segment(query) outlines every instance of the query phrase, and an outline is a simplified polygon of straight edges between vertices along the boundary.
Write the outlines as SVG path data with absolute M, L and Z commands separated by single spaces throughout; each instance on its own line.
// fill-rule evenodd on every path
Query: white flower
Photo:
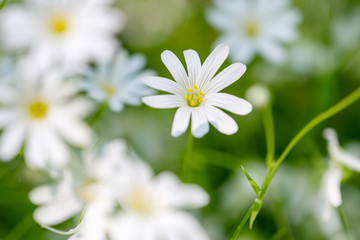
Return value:
M 175 175 L 169 172 L 164 172 L 154 177 L 152 171 L 148 165 L 140 161 L 132 161 L 126 173 L 127 178 L 123 183 L 120 192 L 119 200 L 123 210 L 113 219 L 109 237 L 114 240 L 123 240 L 144 239 L 151 240 L 164 239 L 193 240 L 208 240 L 209 238 L 195 218 L 190 214 L 183 210 L 183 208 L 197 208 L 205 206 L 209 200 L 209 196 L 201 188 L 196 185 L 190 184 L 182 184 Z
M 252 61 L 256 54 L 260 54 L 269 61 L 275 63 L 280 63 L 284 61 L 286 56 L 284 48 L 280 45 L 294 41 L 297 37 L 297 31 L 296 26 L 300 21 L 300 15 L 297 11 L 290 9 L 288 0 L 215 0 L 216 7 L 207 12 L 207 19 L 212 26 L 224 34 L 216 41 L 229 44 L 234 51 L 230 55 L 233 60 L 248 63 Z
M 360 172 L 360 157 L 355 156 L 351 153 L 347 152 L 340 148 L 336 131 L 333 129 L 328 128 L 324 130 L 324 136 L 328 142 L 328 150 L 330 158 L 329 168 L 325 173 L 323 177 L 323 183 L 322 190 L 327 204 L 324 209 L 323 216 L 327 220 L 330 216 L 331 211 L 330 206 L 334 207 L 338 207 L 342 204 L 341 191 L 341 184 L 343 173 L 344 168 Z
M 62 65 L 73 68 L 87 61 L 94 60 L 105 59 L 110 58 L 117 46 L 115 35 L 122 27 L 124 21 L 121 13 L 110 8 L 111 0 L 105 0 L 25 0 L 25 4 L 9 6 L 2 11 L 0 25 L 0 39 L 6 48 L 13 50 L 29 49 L 31 57 L 37 68 L 43 69 L 55 64 L 57 68 Z
M 116 112 L 122 111 L 125 103 L 131 105 L 141 105 L 141 97 L 154 93 L 153 90 L 145 86 L 141 81 L 143 77 L 153 75 L 153 72 L 149 70 L 142 70 L 145 65 L 146 61 L 145 57 L 141 54 L 137 54 L 130 57 L 125 50 L 120 50 L 119 52 L 113 60 L 109 62 L 100 63 L 97 69 L 89 73 L 86 80 L 83 83 L 84 90 L 87 91 L 89 96 L 98 101 L 104 101 L 108 102 L 110 109 Z
M 158 108 L 178 108 L 174 118 L 171 134 L 175 137 L 179 136 L 187 130 L 191 115 L 192 121 L 191 131 L 194 137 L 200 138 L 205 135 L 209 130 L 209 122 L 217 129 L 221 132 L 228 135 L 233 134 L 238 130 L 238 126 L 234 120 L 216 107 L 222 108 L 239 115 L 245 115 L 252 111 L 252 105 L 245 100 L 228 94 L 219 92 L 239 79 L 246 70 L 246 66 L 241 63 L 234 63 L 215 76 L 214 76 L 227 57 L 229 52 L 228 46 L 221 44 L 212 52 L 202 65 L 198 54 L 193 50 L 185 50 L 184 54 L 188 72 L 186 72 L 179 59 L 170 51 L 166 50 L 161 55 L 162 60 L 176 81 L 160 77 L 150 77 L 143 80 L 145 84 L 156 89 L 166 91 L 173 94 L 169 95 L 162 95 L 143 97 L 143 102 L 151 107 Z
M 91 142 L 92 136 L 92 130 L 81 120 L 91 111 L 91 106 L 87 99 L 74 96 L 78 90 L 75 83 L 70 81 L 64 81 L 58 74 L 51 72 L 46 73 L 41 76 L 32 76 L 29 71 L 21 70 L 17 77 L 21 79 L 17 82 L 7 83 L 0 82 L 0 127 L 3 131 L 0 137 L 0 161 L 8 161 L 15 157 L 25 142 L 25 146 L 24 155 L 26 163 L 31 167 L 35 168 L 56 167 L 62 166 L 69 160 L 69 150 L 66 143 L 76 146 L 83 147 L 87 146 Z
M 47 226 L 58 224 L 83 212 L 81 226 L 78 226 L 74 239 L 81 238 L 88 240 L 106 240 L 109 224 L 109 217 L 113 212 L 116 206 L 117 195 L 120 190 L 119 185 L 120 179 L 126 169 L 123 166 L 126 161 L 126 146 L 124 142 L 120 140 L 115 140 L 105 145 L 100 151 L 90 152 L 86 152 L 83 156 L 83 160 L 80 165 L 73 165 L 72 171 L 66 170 L 58 185 L 44 185 L 37 188 L 30 192 L 30 200 L 35 204 L 42 205 L 34 211 L 34 218 L 39 224 Z
M 246 91 L 246 98 L 252 103 L 254 107 L 260 107 L 258 108 L 265 106 L 269 103 L 271 95 L 270 97 L 270 94 L 269 89 L 263 85 L 259 84 L 256 84 L 252 86 Z

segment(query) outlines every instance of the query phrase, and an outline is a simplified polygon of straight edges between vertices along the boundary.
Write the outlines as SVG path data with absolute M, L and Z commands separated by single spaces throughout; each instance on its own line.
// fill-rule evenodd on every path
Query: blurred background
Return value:
M 346 96 L 360 85 L 360 3 L 356 0 L 293 0 L 291 6 L 301 12 L 302 20 L 299 26 L 299 36 L 297 40 L 285 45 L 289 58 L 284 64 L 272 64 L 258 56 L 247 66 L 247 70 L 240 80 L 227 88 L 226 92 L 244 98 L 247 89 L 256 83 L 260 83 L 268 88 L 271 94 L 276 138 L 276 156 L 278 157 L 295 134 L 310 120 Z M 330 222 L 323 222 L 321 218 L 322 203 L 319 196 L 322 176 L 328 165 L 326 142 L 321 132 L 328 126 L 337 130 L 341 146 L 353 142 L 360 142 L 360 103 L 356 104 L 316 127 L 297 145 L 284 162 L 271 185 L 262 209 L 251 231 L 245 226 L 240 239 L 305 239 L 310 240 L 343 239 L 343 229 L 337 215 L 333 216 Z M 255 108 L 248 116 L 238 116 L 230 113 L 239 126 L 239 131 L 231 136 L 224 135 L 212 128 L 203 139 L 195 139 L 188 181 L 202 186 L 211 196 L 211 203 L 200 211 L 194 212 L 213 240 L 229 239 L 238 224 L 256 197 L 241 170 L 241 164 L 260 186 L 266 173 L 266 147 L 261 108 Z M 167 49 L 172 51 L 184 62 L 182 51 L 190 48 L 197 51 L 202 61 L 209 55 L 219 34 L 206 20 L 205 12 L 215 4 L 209 0 L 117 0 L 113 7 L 120 9 L 126 16 L 126 26 L 118 36 L 123 46 L 132 53 L 143 53 L 147 58 L 147 68 L 155 70 L 159 76 L 173 78 L 160 60 L 160 53 Z M 117 114 L 105 108 L 100 117 L 90 123 L 102 140 L 124 138 L 132 148 L 158 172 L 169 170 L 180 174 L 188 133 L 176 138 L 171 138 L 170 131 L 175 110 L 156 110 L 143 105 L 139 107 L 126 106 L 123 112 Z M 0 164 L 0 240 L 33 239 L 67 239 L 43 229 L 33 221 L 32 214 L 35 208 L 28 199 L 28 191 L 43 181 L 43 175 L 39 172 L 27 169 L 20 154 L 15 161 Z M 360 174 L 349 174 L 343 182 L 342 191 L 343 207 L 353 239 L 360 239 Z M 6 50 L 0 47 L 0 57 L 6 56 Z M 232 63 L 228 58 L 222 68 Z M 8 6 L 17 1 L 8 1 Z M 64 227 L 71 224 L 65 222 Z

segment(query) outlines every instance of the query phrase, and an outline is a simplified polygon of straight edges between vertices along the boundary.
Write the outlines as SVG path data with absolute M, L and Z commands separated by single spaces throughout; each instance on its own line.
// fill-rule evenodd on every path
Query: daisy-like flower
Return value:
M 120 240 L 147 239 L 149 240 L 166 239 L 191 240 L 208 240 L 209 238 L 196 219 L 190 214 L 183 210 L 183 208 L 197 208 L 205 206 L 209 202 L 209 197 L 205 191 L 197 185 L 189 184 L 182 184 L 175 175 L 169 172 L 164 172 L 154 177 L 152 170 L 148 165 L 140 161 L 132 161 L 126 173 L 126 177 L 119 192 L 119 200 L 122 207 L 122 211 L 116 215 L 112 222 L 112 226 L 109 235 L 112 240 Z
M 24 4 L 9 6 L 2 11 L 0 25 L 0 40 L 8 50 L 16 50 L 29 49 L 31 57 L 33 57 L 37 68 L 43 69 L 49 67 L 53 64 L 57 64 L 57 68 L 61 65 L 65 67 L 73 68 L 87 61 L 106 59 L 110 58 L 117 46 L 115 35 L 123 26 L 124 21 L 121 13 L 110 8 L 111 0 L 55 0 L 51 1 L 43 0 L 25 0 Z
M 339 146 L 337 134 L 334 129 L 328 128 L 324 130 L 324 136 L 328 142 L 328 150 L 330 158 L 329 167 L 325 173 L 323 177 L 323 181 L 322 190 L 327 204 L 324 209 L 323 215 L 324 219 L 329 219 L 331 211 L 331 207 L 338 207 L 342 204 L 341 191 L 341 183 L 343 175 L 345 169 L 360 172 L 360 158 L 350 152 L 344 150 Z
M 34 219 L 41 225 L 49 226 L 58 224 L 79 214 L 83 211 L 81 224 L 76 229 L 76 233 L 71 239 L 102 240 L 106 240 L 109 224 L 109 216 L 115 211 L 117 192 L 120 191 L 119 184 L 121 176 L 125 174 L 123 164 L 127 161 L 126 146 L 124 142 L 120 140 L 115 140 L 105 145 L 100 151 L 92 152 L 85 152 L 81 164 L 72 166 L 72 171 L 66 170 L 57 185 L 44 185 L 37 188 L 30 192 L 30 200 L 35 204 L 41 205 L 34 211 Z
M 245 65 L 241 63 L 234 63 L 215 76 L 216 73 L 229 54 L 229 46 L 222 44 L 215 48 L 202 65 L 198 54 L 193 50 L 185 50 L 184 54 L 188 72 L 186 72 L 179 59 L 170 51 L 166 50 L 161 55 L 161 59 L 172 75 L 175 81 L 160 77 L 149 77 L 143 80 L 145 84 L 156 89 L 165 91 L 172 94 L 167 95 L 147 96 L 142 99 L 144 103 L 154 108 L 178 108 L 175 115 L 171 132 L 172 136 L 177 137 L 184 133 L 187 130 L 191 116 L 191 131 L 194 137 L 201 138 L 209 131 L 209 122 L 217 129 L 221 132 L 228 135 L 236 133 L 238 129 L 236 122 L 229 116 L 216 107 L 224 109 L 239 115 L 245 115 L 251 112 L 252 108 L 251 104 L 245 100 L 228 94 L 219 92 L 236 81 L 242 76 L 246 69 Z
M 280 63 L 284 61 L 286 56 L 285 49 L 280 45 L 294 41 L 297 37 L 297 26 L 301 19 L 298 11 L 289 8 L 289 0 L 275 0 L 271 1 L 265 0 L 215 0 L 216 7 L 207 12 L 207 20 L 211 25 L 223 34 L 216 42 L 223 42 L 229 44 L 233 51 L 230 56 L 233 60 L 248 63 L 252 61 L 256 54 L 259 54 L 269 61 L 275 63 Z
M 91 142 L 92 136 L 92 132 L 89 126 L 81 120 L 90 113 L 92 107 L 88 100 L 83 98 L 74 96 L 78 90 L 75 83 L 70 81 L 63 81 L 62 77 L 53 72 L 44 73 L 41 77 L 33 75 L 28 71 L 24 70 L 20 70 L 18 76 L 19 82 L 5 83 L 0 81 L 0 129 L 4 129 L 0 137 L 0 161 L 8 161 L 15 157 L 25 143 L 24 155 L 26 163 L 33 168 L 58 167 L 62 166 L 69 160 L 69 148 L 66 143 L 80 147 L 85 147 Z
M 146 61 L 144 56 L 140 54 L 136 54 L 131 56 L 124 50 L 120 50 L 113 60 L 99 64 L 98 68 L 88 73 L 86 79 L 82 84 L 83 88 L 87 92 L 89 96 L 98 101 L 102 102 L 106 101 L 112 111 L 118 112 L 123 110 L 125 104 L 134 105 L 136 106 L 141 104 L 141 97 L 154 93 L 153 90 L 145 86 L 141 81 L 143 77 L 147 76 L 154 75 L 153 71 L 149 70 L 141 70 L 145 67 Z

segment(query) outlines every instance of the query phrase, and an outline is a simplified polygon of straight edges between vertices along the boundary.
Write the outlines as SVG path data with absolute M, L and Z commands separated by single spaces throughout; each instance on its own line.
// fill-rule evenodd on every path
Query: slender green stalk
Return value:
M 266 159 L 267 167 L 272 168 L 274 160 L 275 150 L 275 138 L 274 129 L 273 116 L 271 106 L 269 103 L 267 106 L 263 108 L 263 119 L 266 142 L 267 152 Z
M 191 133 L 191 131 L 189 131 L 189 135 L 188 137 L 187 144 L 185 152 L 185 156 L 183 164 L 182 172 L 183 178 L 185 181 L 188 180 L 189 174 L 189 166 L 191 161 L 193 148 L 193 137 Z
M 262 186 L 261 192 L 257 199 L 262 201 L 264 198 L 267 190 L 272 180 L 272 179 L 282 163 L 297 143 L 311 130 L 319 124 L 324 121 L 335 115 L 348 107 L 360 99 L 360 87 L 359 87 L 349 95 L 339 102 L 313 119 L 300 130 L 290 142 L 285 149 L 276 162 L 274 166 L 267 174 L 264 182 Z M 234 234 L 231 239 L 232 240 L 236 239 L 240 233 L 245 223 L 251 215 L 247 213 L 242 220 Z M 248 212 L 250 211 L 252 207 L 251 207 Z
M 231 240 L 236 240 L 237 236 L 239 235 L 242 229 L 246 223 L 249 218 L 250 218 L 253 208 L 253 207 L 252 205 L 246 213 L 242 220 L 238 226 L 235 232 L 231 238 Z
M 30 229 L 34 224 L 34 220 L 32 218 L 32 214 L 28 215 L 15 226 L 6 236 L 3 240 L 18 240 L 23 239 L 23 238 L 25 235 Z
M 340 205 L 337 209 L 338 215 L 339 215 L 342 226 L 344 233 L 345 236 L 347 240 L 350 240 L 350 236 L 349 231 L 348 222 L 346 216 L 342 207 Z
M 4 7 L 7 1 L 8 0 L 3 0 L 1 4 L 0 5 L 0 10 Z

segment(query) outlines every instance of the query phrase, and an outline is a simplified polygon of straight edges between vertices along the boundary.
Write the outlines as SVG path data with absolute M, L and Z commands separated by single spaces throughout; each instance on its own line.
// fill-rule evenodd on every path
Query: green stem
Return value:
M 337 209 L 337 211 L 339 215 L 342 226 L 344 233 L 345 236 L 347 240 L 350 240 L 350 236 L 349 231 L 348 222 L 346 216 L 342 207 L 340 205 Z
M 7 1 L 8 0 L 3 0 L 1 4 L 0 5 L 0 10 L 4 7 Z
M 33 225 L 34 224 L 34 220 L 32 218 L 32 214 L 31 214 L 27 216 L 16 225 L 8 234 L 3 240 L 16 240 L 23 239 L 23 237 L 29 230 Z
M 273 166 L 275 151 L 275 138 L 274 129 L 273 116 L 271 106 L 269 103 L 263 110 L 263 121 L 265 134 L 266 140 L 267 153 L 266 157 L 266 161 L 268 168 L 272 168 Z
M 231 240 L 236 240 L 236 239 L 240 233 L 242 229 L 251 215 L 253 207 L 253 204 L 246 213 L 242 220 L 238 226 L 235 232 L 231 238 Z
M 335 115 L 351 105 L 360 99 L 360 87 L 359 87 L 349 95 L 339 102 L 313 119 L 300 130 L 290 142 L 285 149 L 276 162 L 274 168 L 270 170 L 267 174 L 264 182 L 262 186 L 261 192 L 257 198 L 262 201 L 264 198 L 267 190 L 275 174 L 279 168 L 282 163 L 288 155 L 289 153 L 300 140 L 311 130 L 322 122 Z M 251 214 L 246 214 L 231 239 L 231 240 L 235 240 L 238 236 L 244 224 L 243 222 L 246 222 L 250 215 Z M 249 211 L 251 212 L 251 207 Z
M 188 180 L 189 174 L 189 167 L 191 160 L 193 148 L 193 137 L 190 130 L 187 142 L 187 144 L 185 152 L 185 157 L 184 159 L 182 172 L 183 178 L 186 182 Z

